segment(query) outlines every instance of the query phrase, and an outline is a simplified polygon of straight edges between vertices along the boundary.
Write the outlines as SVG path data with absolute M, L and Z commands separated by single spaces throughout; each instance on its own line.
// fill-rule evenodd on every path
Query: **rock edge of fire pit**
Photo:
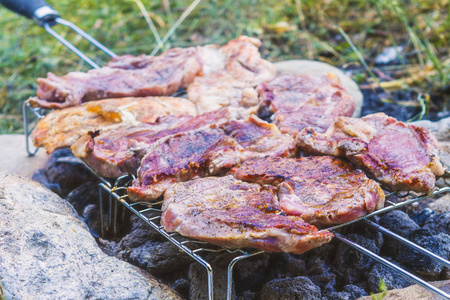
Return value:
M 67 202 L 37 183 L 19 176 L 2 172 L 0 178 L 0 279 L 5 299 L 119 299 L 181 299 L 178 295 L 166 285 L 162 284 L 145 272 L 123 261 L 105 254 L 98 246 L 86 226 L 79 218 L 73 207 Z

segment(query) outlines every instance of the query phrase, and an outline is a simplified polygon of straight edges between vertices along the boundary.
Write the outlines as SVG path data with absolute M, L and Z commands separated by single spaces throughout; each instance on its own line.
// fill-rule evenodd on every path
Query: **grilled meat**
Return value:
M 187 182 L 175 184 L 166 192 L 162 209 L 163 211 L 161 223 L 168 232 L 178 232 L 182 235 L 229 248 L 253 247 L 268 251 L 280 251 L 291 252 L 299 254 L 328 242 L 332 239 L 333 234 L 327 230 L 318 231 L 317 228 L 307 223 L 297 216 L 286 216 L 280 207 L 274 187 L 247 183 L 235 179 L 231 176 L 194 179 Z
M 156 141 L 167 136 L 191 130 L 195 130 L 207 125 L 216 123 L 225 122 L 230 119 L 240 118 L 248 115 L 245 110 L 237 108 L 226 108 L 194 117 L 184 116 L 159 118 L 155 124 L 143 124 L 136 126 L 129 124 L 110 130 L 101 131 L 99 136 L 93 137 L 87 134 L 80 138 L 71 148 L 74 155 L 80 158 L 92 168 L 99 175 L 105 177 L 118 177 L 127 173 L 136 173 L 142 159 Z
M 142 98 L 105 99 L 100 101 L 90 102 L 76 107 L 72 107 L 57 111 L 53 111 L 39 121 L 31 135 L 34 145 L 38 147 L 45 147 L 48 153 L 50 153 L 59 148 L 69 147 L 83 135 L 97 130 L 101 131 L 118 127 L 125 124 L 132 125 L 136 125 L 142 123 L 152 123 L 156 121 L 158 117 L 170 115 L 176 116 L 185 115 L 195 115 L 196 111 L 194 105 L 189 101 L 183 98 L 163 97 L 145 97 Z
M 232 120 L 169 136 L 156 142 L 150 146 L 146 156 L 142 160 L 141 167 L 138 172 L 138 179 L 134 181 L 133 187 L 129 188 L 129 195 L 132 200 L 151 201 L 162 195 L 167 188 L 175 182 L 188 180 L 196 176 L 200 177 L 219 174 L 249 158 L 256 157 L 264 157 L 268 155 L 292 157 L 295 153 L 296 148 L 292 138 L 281 134 L 275 126 L 267 123 L 253 115 L 244 120 Z
M 228 136 L 220 129 L 213 125 L 209 125 L 199 129 L 180 133 L 161 139 L 154 143 L 142 161 L 138 173 L 138 178 L 128 190 L 128 194 L 131 200 L 136 201 L 151 201 L 156 199 L 162 195 L 166 189 L 170 187 L 173 183 L 180 181 L 186 181 L 197 176 L 215 175 L 224 169 L 229 169 L 235 164 L 243 160 L 244 150 L 236 141 Z
M 228 105 L 249 107 L 257 105 L 259 101 L 255 87 L 261 83 L 273 79 L 275 75 L 275 67 L 269 62 L 261 58 L 258 48 L 261 44 L 259 40 L 245 36 L 242 36 L 231 41 L 222 47 L 214 45 L 209 45 L 197 48 L 200 57 L 202 61 L 203 71 L 203 76 L 196 77 L 188 89 L 188 99 L 194 102 L 197 106 L 199 113 L 211 111 Z
M 327 75 L 319 77 L 304 75 L 290 75 L 278 77 L 271 81 L 266 83 L 262 83 L 258 88 L 261 100 L 258 114 L 261 118 L 266 119 L 270 117 L 283 133 L 293 134 L 300 131 L 306 127 L 312 128 L 317 132 L 325 132 L 337 116 L 351 116 L 355 108 L 355 103 L 350 95 L 341 86 L 338 78 L 331 73 Z
M 37 98 L 28 99 L 30 104 L 37 106 L 59 109 L 80 104 L 87 101 L 109 98 L 119 98 L 131 96 L 136 97 L 169 95 L 177 91 L 180 87 L 185 88 L 201 71 L 201 66 L 195 48 L 173 48 L 156 57 L 142 55 L 137 57 L 126 55 L 113 58 L 105 67 L 84 72 L 72 72 L 60 77 L 50 73 L 44 78 L 37 78 L 38 85 Z
M 299 147 L 307 153 L 346 157 L 356 165 L 364 170 L 372 177 L 378 180 L 393 191 L 412 190 L 418 192 L 432 193 L 435 185 L 435 175 L 442 175 L 444 170 L 439 160 L 439 152 L 436 139 L 429 131 L 424 128 L 403 123 L 382 113 L 376 113 L 359 119 L 343 117 L 337 118 L 334 124 L 323 134 L 316 133 L 314 129 L 306 128 L 297 135 L 296 140 Z
M 367 178 L 361 170 L 355 168 L 352 164 L 341 159 L 328 156 L 321 157 L 302 157 L 298 159 L 269 157 L 253 159 L 248 160 L 231 170 L 231 174 L 241 180 L 254 183 L 275 185 L 279 187 L 278 194 L 283 211 L 288 215 L 294 215 L 302 217 L 308 223 L 319 226 L 344 223 L 359 218 L 384 206 L 384 193 L 376 182 Z

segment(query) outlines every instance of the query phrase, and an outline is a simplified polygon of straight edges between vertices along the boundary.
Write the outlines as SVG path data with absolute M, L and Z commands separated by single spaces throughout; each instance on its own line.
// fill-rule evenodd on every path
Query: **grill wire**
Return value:
M 142 202 L 131 203 L 126 194 L 126 189 L 134 179 L 134 175 L 125 175 L 120 177 L 113 183 L 99 176 L 89 167 L 80 160 L 100 181 L 99 186 L 99 204 L 101 228 L 101 236 L 104 237 L 106 232 L 117 236 L 119 226 L 125 222 L 125 208 L 137 216 L 169 241 L 204 267 L 207 271 L 208 289 L 208 299 L 214 299 L 213 268 L 200 254 L 215 252 L 227 252 L 237 255 L 229 263 L 227 270 L 227 299 L 232 300 L 233 282 L 233 267 L 239 261 L 265 252 L 257 251 L 232 250 L 212 245 L 208 243 L 183 237 L 177 233 L 167 233 L 159 223 L 161 216 L 161 202 L 153 203 Z M 441 257 L 368 219 L 392 210 L 401 208 L 438 195 L 450 192 L 450 183 L 447 177 L 443 179 L 447 186 L 437 189 L 432 195 L 418 195 L 408 192 L 386 193 L 386 202 L 387 206 L 359 219 L 325 229 L 334 232 L 335 238 L 361 253 L 388 267 L 443 298 L 450 300 L 450 295 L 404 269 L 335 231 L 341 228 L 357 222 L 363 222 L 381 233 L 390 237 L 443 265 L 450 268 L 450 262 L 445 258 Z M 39 148 L 32 150 L 30 148 L 29 137 L 31 132 L 30 127 L 34 125 L 29 116 L 30 111 L 38 121 L 45 116 L 46 109 L 34 108 L 24 102 L 23 113 L 24 127 L 26 139 L 26 150 L 30 156 L 34 155 Z M 394 196 L 405 200 L 401 202 L 395 203 L 388 198 Z M 144 214 L 151 211 L 160 214 L 149 218 Z M 445 176 L 450 175 L 447 170 Z M 105 202 L 108 207 L 104 208 Z

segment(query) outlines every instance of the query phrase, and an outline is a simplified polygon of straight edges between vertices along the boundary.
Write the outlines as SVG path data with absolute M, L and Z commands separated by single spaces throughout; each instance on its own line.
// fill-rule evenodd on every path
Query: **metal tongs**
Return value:
M 31 19 L 35 19 L 39 26 L 43 27 L 46 31 L 78 56 L 95 69 L 101 68 L 93 61 L 58 33 L 52 29 L 52 26 L 59 24 L 66 26 L 73 30 L 95 46 L 111 57 L 116 57 L 117 55 L 95 39 L 74 24 L 66 20 L 61 18 L 59 13 L 54 9 L 44 0 L 0 0 L 0 4 L 16 13 Z

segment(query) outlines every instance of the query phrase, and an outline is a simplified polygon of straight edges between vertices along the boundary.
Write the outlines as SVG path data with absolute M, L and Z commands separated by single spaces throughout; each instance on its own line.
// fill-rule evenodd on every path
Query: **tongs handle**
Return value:
M 35 19 L 41 27 L 46 23 L 51 25 L 55 24 L 55 18 L 59 17 L 59 13 L 55 10 L 44 0 L 0 0 L 0 4 L 11 10 L 16 13 L 31 19 Z

